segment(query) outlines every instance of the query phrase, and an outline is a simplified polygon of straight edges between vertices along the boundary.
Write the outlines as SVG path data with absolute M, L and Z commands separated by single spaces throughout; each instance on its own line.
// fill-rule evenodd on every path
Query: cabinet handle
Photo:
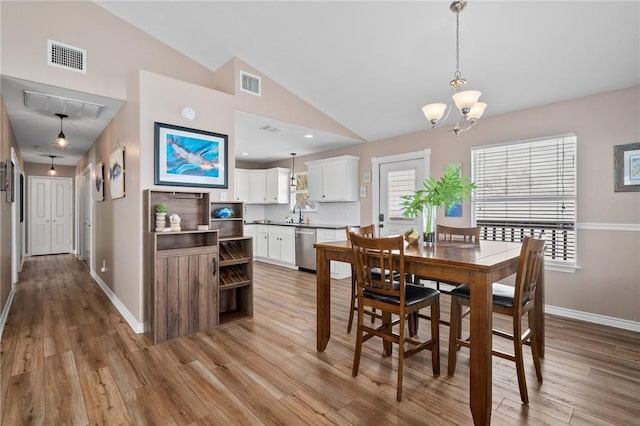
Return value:
M 217 273 L 218 266 L 217 265 L 217 258 L 213 258 L 212 260 L 213 270 L 213 275 L 215 276 Z

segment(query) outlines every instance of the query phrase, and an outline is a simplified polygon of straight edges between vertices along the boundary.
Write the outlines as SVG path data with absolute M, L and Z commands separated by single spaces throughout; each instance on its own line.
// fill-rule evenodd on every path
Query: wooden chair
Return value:
M 355 265 L 351 264 L 351 296 L 350 309 L 347 332 L 351 332 L 354 314 L 358 310 L 357 305 L 356 275 L 355 270 Z M 364 237 L 375 238 L 375 225 L 372 224 L 367 226 L 355 227 L 345 226 L 347 241 L 350 241 L 350 231 Z M 370 315 L 372 324 L 376 318 L 383 318 L 378 314 L 373 310 L 365 310 L 365 314 Z M 374 270 L 373 272 L 380 272 Z
M 480 227 L 453 227 L 440 225 L 436 225 L 436 241 L 453 242 L 467 242 L 475 244 L 479 244 L 480 240 Z M 462 283 L 433 280 L 436 284 L 436 289 L 443 293 L 448 294 L 449 290 L 442 289 L 440 284 L 445 284 L 451 286 L 457 286 L 463 284 Z M 419 284 L 421 279 L 427 280 L 432 280 L 428 277 L 420 276 L 414 276 L 414 283 Z
M 405 283 L 405 279 L 397 281 L 393 277 L 405 277 L 404 268 L 404 241 L 402 236 L 379 238 L 365 238 L 351 231 L 350 235 L 354 257 L 357 287 L 358 307 L 357 336 L 352 375 L 357 377 L 361 355 L 362 343 L 376 336 L 383 339 L 386 353 L 391 356 L 393 342 L 397 344 L 399 350 L 398 359 L 397 402 L 402 400 L 402 392 L 403 364 L 405 359 L 425 349 L 431 350 L 433 376 L 438 376 L 440 372 L 439 343 L 439 294 L 437 290 Z M 407 315 L 416 314 L 425 307 L 431 307 L 431 338 L 423 342 L 405 335 L 405 327 Z M 383 322 L 379 327 L 365 325 L 364 316 L 365 307 L 378 309 L 382 312 Z M 393 331 L 392 314 L 397 316 L 398 332 Z M 373 268 L 389 271 L 389 273 L 376 275 L 371 272 Z M 411 349 L 405 351 L 405 344 L 412 345 Z M 397 256 L 397 262 L 393 262 L 393 256 Z
M 528 395 L 525 378 L 523 354 L 523 345 L 529 342 L 531 346 L 532 355 L 538 381 L 542 382 L 539 351 L 539 343 L 536 339 L 534 331 L 535 324 L 534 315 L 535 291 L 541 272 L 541 266 L 544 253 L 544 241 L 525 236 L 522 246 L 516 277 L 515 287 L 505 285 L 497 283 L 493 283 L 493 312 L 512 317 L 513 327 L 513 334 L 493 329 L 493 334 L 512 340 L 514 345 L 514 355 L 494 350 L 493 355 L 515 362 L 521 399 L 524 404 L 528 404 Z M 470 285 L 463 285 L 451 290 L 451 319 L 448 364 L 448 374 L 454 376 L 458 350 L 461 346 L 470 347 L 471 341 L 461 338 L 461 305 L 469 306 L 470 292 Z M 528 314 L 528 327 L 522 332 L 522 316 Z

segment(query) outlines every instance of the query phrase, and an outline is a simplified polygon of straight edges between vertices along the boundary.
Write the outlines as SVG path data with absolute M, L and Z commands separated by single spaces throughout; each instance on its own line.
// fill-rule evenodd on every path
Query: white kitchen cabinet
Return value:
M 346 231 L 342 229 L 338 230 L 317 228 L 316 241 L 319 243 L 325 242 L 340 241 L 346 240 Z M 342 262 L 330 261 L 330 273 L 332 278 L 337 278 L 337 279 L 350 277 L 351 273 L 351 268 L 350 264 Z
M 235 169 L 235 195 L 234 199 L 237 201 L 245 201 L 245 203 L 250 200 L 251 196 L 250 174 L 248 170 L 240 169 Z
M 295 227 L 269 226 L 268 243 L 268 259 L 289 264 L 295 265 Z
M 351 156 L 343 156 L 326 159 L 307 162 L 309 188 L 308 193 L 310 201 L 325 202 L 337 202 L 358 201 L 358 163 L 359 157 Z
M 256 240 L 254 245 L 256 248 L 256 252 L 255 256 L 261 258 L 268 258 L 268 248 L 269 242 L 268 238 L 269 232 L 268 233 L 269 227 L 267 226 L 257 226 L 256 236 Z
M 253 241 L 253 257 L 257 257 L 257 226 L 252 224 L 245 224 L 244 227 L 243 235 L 252 237 Z
M 271 169 L 235 169 L 235 196 L 237 201 L 245 201 L 245 204 L 288 204 L 290 191 L 289 182 L 289 169 L 283 168 L 275 168 Z

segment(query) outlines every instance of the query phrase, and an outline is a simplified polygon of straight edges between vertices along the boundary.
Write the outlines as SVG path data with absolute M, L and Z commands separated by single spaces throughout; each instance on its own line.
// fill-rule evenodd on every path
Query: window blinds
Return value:
M 488 240 L 521 241 L 526 235 L 538 237 L 543 230 L 547 243 L 546 257 L 550 259 L 575 263 L 576 181 L 576 135 L 554 138 L 472 148 L 472 179 L 477 186 L 472 199 L 472 205 L 476 226 L 482 226 L 481 238 Z
M 404 209 L 401 205 L 402 201 L 402 196 L 414 194 L 416 182 L 415 181 L 416 177 L 415 173 L 415 169 L 410 169 L 406 170 L 396 171 L 389 172 L 387 176 L 388 188 L 388 197 L 387 201 L 388 205 L 388 214 L 390 220 L 407 220 L 403 216 Z

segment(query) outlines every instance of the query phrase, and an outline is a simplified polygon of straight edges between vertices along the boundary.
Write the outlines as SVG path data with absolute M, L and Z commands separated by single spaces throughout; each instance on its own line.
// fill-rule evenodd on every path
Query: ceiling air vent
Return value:
M 86 61 L 87 54 L 86 50 L 75 47 L 51 40 L 48 40 L 48 56 L 47 60 L 49 65 L 58 67 L 86 74 L 87 59 Z
M 241 78 L 241 90 L 259 96 L 261 95 L 261 81 L 260 77 L 252 75 L 243 71 L 240 72 Z

